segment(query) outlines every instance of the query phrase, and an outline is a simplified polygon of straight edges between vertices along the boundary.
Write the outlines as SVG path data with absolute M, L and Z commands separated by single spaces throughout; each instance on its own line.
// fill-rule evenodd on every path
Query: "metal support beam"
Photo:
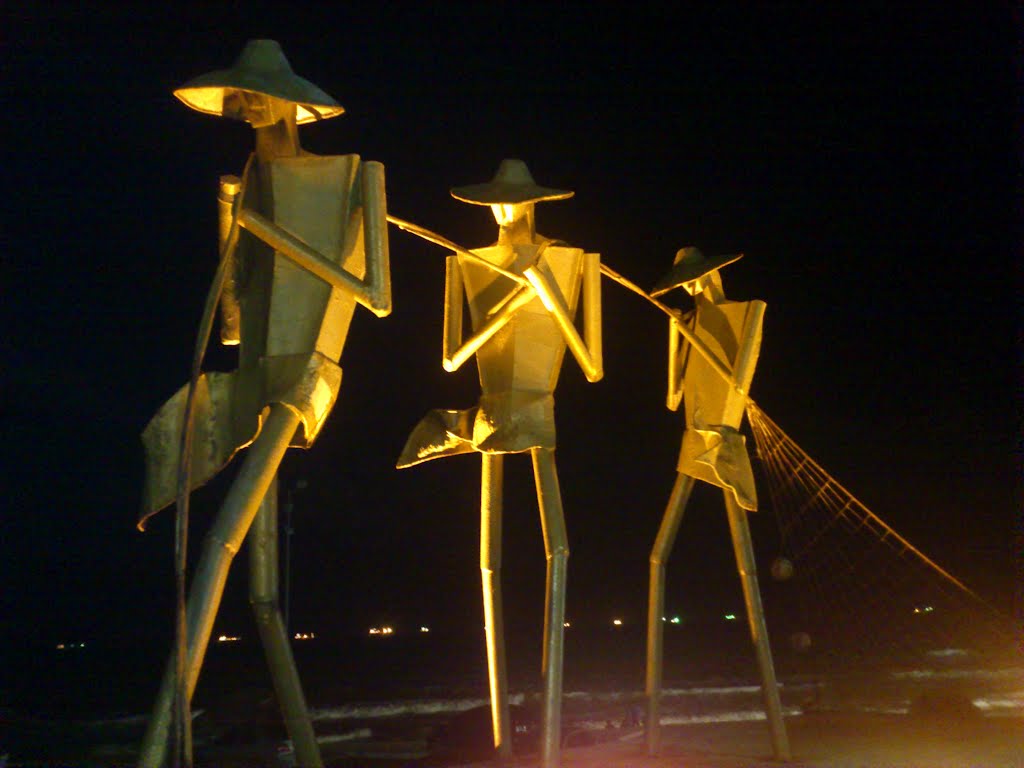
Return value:
M 503 455 L 481 453 L 482 463 L 481 492 L 480 563 L 494 744 L 498 756 L 503 759 L 510 757 L 512 752 L 505 640 L 504 631 L 501 574 L 502 563 Z
M 248 536 L 250 575 L 250 600 L 276 694 L 288 734 L 293 744 L 298 765 L 307 768 L 322 768 L 323 763 L 308 712 L 292 651 L 279 607 L 278 574 L 278 484 L 275 478 L 263 499 Z
M 775 759 L 785 762 L 791 758 L 787 733 L 783 719 L 779 694 L 758 583 L 752 543 L 746 511 L 740 508 L 730 490 L 723 490 L 737 565 L 742 585 L 751 633 L 761 677 L 762 693 L 770 727 Z
M 546 555 L 546 589 L 542 673 L 544 684 L 541 731 L 541 768 L 557 768 L 559 764 L 561 740 L 561 709 L 563 670 L 565 603 L 569 550 L 563 510 L 553 450 L 534 447 L 531 452 Z
M 683 514 L 695 482 L 694 478 L 678 472 L 650 557 L 647 634 L 647 658 L 645 691 L 647 700 L 646 733 L 648 755 L 655 756 L 660 753 L 660 699 L 662 683 L 663 657 L 663 630 L 665 569 L 676 538 Z
M 277 469 L 300 420 L 298 413 L 280 404 L 273 404 L 259 435 L 249 448 L 241 469 L 230 489 L 204 544 L 203 551 L 190 587 L 187 611 L 188 638 L 187 679 L 188 694 L 190 701 L 195 689 L 232 560 L 246 536 L 263 498 L 275 477 Z M 174 693 L 174 657 L 172 653 L 141 748 L 138 765 L 143 768 L 158 768 L 165 763 L 171 724 Z

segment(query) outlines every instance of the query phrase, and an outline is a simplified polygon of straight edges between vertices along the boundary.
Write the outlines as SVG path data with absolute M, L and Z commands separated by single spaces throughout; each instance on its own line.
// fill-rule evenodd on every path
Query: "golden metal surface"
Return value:
M 301 152 L 296 123 L 341 114 L 341 107 L 311 84 L 295 76 L 276 42 L 251 40 L 233 68 L 196 78 L 175 93 L 193 109 L 247 121 L 255 128 L 256 146 L 241 180 L 222 178 L 220 200 L 221 260 L 209 293 L 196 343 L 191 383 L 163 406 L 146 430 L 147 474 L 143 519 L 178 496 L 180 541 L 186 540 L 189 491 L 215 474 L 238 449 L 253 443 L 210 531 L 194 575 L 181 630 L 178 672 L 172 655 L 140 753 L 140 765 L 156 767 L 165 761 L 176 687 L 183 691 L 175 720 L 188 724 L 188 703 L 197 680 L 232 559 L 244 539 L 262 501 L 266 514 L 256 532 L 251 587 L 262 639 L 291 738 L 304 765 L 320 765 L 320 758 L 276 600 L 276 549 L 267 542 L 276 523 L 276 499 L 264 499 L 289 445 L 311 446 L 334 405 L 342 375 L 338 365 L 356 302 L 382 317 L 392 311 L 383 166 L 352 155 L 320 157 Z M 239 367 L 234 373 L 199 374 L 217 302 L 221 303 L 224 344 L 239 344 Z
M 487 634 L 494 742 L 502 756 L 509 742 L 508 687 L 502 631 L 500 566 L 500 454 L 531 451 L 547 561 L 542 677 L 544 683 L 541 746 L 543 767 L 554 768 L 559 762 L 566 575 L 569 550 L 555 463 L 554 391 L 567 347 L 591 382 L 603 376 L 601 344 L 600 257 L 538 236 L 534 227 L 534 202 L 565 198 L 572 193 L 537 186 L 522 161 L 505 160 L 491 183 L 452 190 L 458 200 L 490 206 L 500 229 L 496 245 L 469 251 L 428 230 L 414 232 L 450 248 L 455 255 L 447 257 L 442 365 L 452 372 L 475 355 L 482 391 L 478 405 L 467 410 L 433 410 L 414 428 L 397 462 L 400 468 L 438 457 L 474 451 L 483 453 L 484 467 L 481 483 L 481 566 Z M 583 338 L 573 324 L 581 295 L 584 299 Z M 473 332 L 465 339 L 463 302 L 468 304 Z
M 673 269 L 663 283 L 662 293 L 678 286 L 694 297 L 695 309 L 685 315 L 664 306 L 629 283 L 623 282 L 669 314 L 668 383 L 666 405 L 675 411 L 682 401 L 686 424 L 679 455 L 676 482 L 650 556 L 648 603 L 646 693 L 649 704 L 645 731 L 649 755 L 658 755 L 661 741 L 659 711 L 662 679 L 664 578 L 666 564 L 694 481 L 701 480 L 722 488 L 753 641 L 755 647 L 775 757 L 780 760 L 789 759 L 789 749 L 762 607 L 746 513 L 757 509 L 756 488 L 744 437 L 739 431 L 749 399 L 747 395 L 759 354 L 765 305 L 762 301 L 734 302 L 726 299 L 717 267 L 736 261 L 738 256 L 707 260 L 695 247 L 679 250 Z M 688 354 L 694 348 L 699 354 Z

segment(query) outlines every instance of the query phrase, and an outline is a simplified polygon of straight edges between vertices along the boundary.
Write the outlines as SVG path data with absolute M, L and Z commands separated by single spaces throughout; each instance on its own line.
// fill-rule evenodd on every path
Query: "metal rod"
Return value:
M 721 376 L 737 391 L 744 396 L 748 396 L 747 392 L 737 384 L 731 371 L 703 342 L 695 333 L 681 322 L 681 314 L 655 299 L 634 283 L 606 265 L 601 263 L 601 272 L 628 289 L 639 295 L 667 314 L 675 321 L 678 330 L 701 356 L 708 362 L 717 373 Z
M 649 582 L 647 636 L 647 659 L 645 692 L 647 699 L 646 735 L 648 754 L 656 757 L 660 752 L 660 702 L 663 668 L 663 646 L 664 586 L 666 565 L 670 556 L 686 506 L 695 482 L 693 477 L 678 472 L 649 560 Z
M 546 589 L 542 670 L 544 685 L 541 730 L 541 768 L 558 768 L 561 742 L 561 708 L 563 673 L 565 605 L 567 570 L 569 548 L 553 449 L 533 448 L 531 452 L 546 555 Z
M 276 694 L 299 766 L 321 768 L 323 763 L 307 708 L 294 658 L 278 603 L 278 484 L 276 476 L 261 503 L 248 536 L 250 572 L 250 600 Z
M 524 277 L 492 263 L 474 252 L 459 245 L 441 235 L 421 226 L 388 214 L 387 221 L 397 226 L 402 230 L 418 236 L 428 241 L 446 248 L 468 259 L 473 261 L 523 285 L 527 285 L 528 281 Z
M 587 349 L 592 357 L 594 367 L 598 371 L 603 371 L 602 314 L 601 289 L 600 255 L 595 253 L 584 253 L 583 285 L 584 319 L 584 336 Z
M 566 304 L 556 286 L 552 286 L 536 267 L 528 267 L 524 273 L 546 308 L 554 319 L 567 343 L 581 367 L 587 379 L 592 382 L 600 380 L 603 373 L 600 367 L 595 366 L 593 361 L 569 314 Z
M 299 414 L 287 407 L 277 403 L 270 405 L 270 412 L 258 436 L 249 448 L 239 474 L 235 479 L 208 535 L 190 589 L 187 613 L 188 634 L 187 699 L 192 699 L 232 560 L 243 541 L 300 421 Z M 168 742 L 174 696 L 174 660 L 172 655 L 140 750 L 139 767 L 158 768 L 164 764 Z
M 770 728 L 775 760 L 786 761 L 790 759 L 790 749 L 783 716 L 758 583 L 752 543 L 746 511 L 739 506 L 730 490 L 723 489 L 729 524 L 737 565 L 745 599 L 750 629 L 761 677 L 762 693 Z
M 260 214 L 244 208 L 239 214 L 238 219 L 241 226 L 251 232 L 291 261 L 330 285 L 352 292 L 359 303 L 367 305 L 372 311 L 376 311 L 363 296 L 366 287 L 360 281 L 293 235 Z
M 464 363 L 497 332 L 503 328 L 513 314 L 537 296 L 532 286 L 528 285 L 524 288 L 516 289 L 511 300 L 504 302 L 496 312 L 488 317 L 481 328 L 477 331 L 459 347 L 450 358 L 444 357 L 442 361 L 443 368 L 449 372 L 455 371 Z M 450 325 L 449 330 L 453 331 Z
M 232 215 L 230 224 L 225 228 L 221 221 L 220 255 L 216 272 L 208 291 L 195 342 L 188 391 L 186 397 L 179 445 L 178 478 L 175 532 L 176 636 L 174 660 L 175 669 L 174 686 L 174 744 L 175 760 L 184 768 L 192 768 L 192 746 L 190 698 L 187 688 L 187 636 L 186 581 L 192 455 L 193 413 L 195 394 L 211 332 L 215 313 L 224 287 L 230 276 L 234 252 L 238 241 L 237 217 Z M 252 162 L 251 157 L 246 165 L 241 182 L 235 177 L 222 177 L 220 181 L 220 194 L 221 206 L 236 210 L 236 201 L 243 198 Z
M 509 707 L 506 653 L 504 630 L 501 573 L 502 563 L 503 455 L 481 453 L 482 463 L 481 486 L 480 561 L 491 705 L 494 744 L 499 758 L 506 759 L 511 756 L 511 724 Z

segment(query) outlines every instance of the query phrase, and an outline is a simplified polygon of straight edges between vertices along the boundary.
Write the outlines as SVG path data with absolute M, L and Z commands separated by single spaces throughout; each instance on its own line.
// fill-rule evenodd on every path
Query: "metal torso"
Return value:
M 329 285 L 305 271 L 252 236 L 239 242 L 237 285 L 242 312 L 242 368 L 258 363 L 259 358 L 318 352 L 335 363 L 339 361 L 356 303 L 353 296 Z M 246 205 L 290 232 L 358 278 L 365 275 L 361 202 L 358 189 L 360 162 L 359 155 L 329 156 L 306 155 L 275 159 L 258 165 L 258 190 L 252 190 Z
M 482 390 L 485 395 L 514 391 L 552 394 L 556 385 L 567 346 L 556 323 L 539 298 L 535 298 L 518 311 L 514 318 L 477 351 L 476 357 Z M 460 256 L 459 261 L 461 267 L 474 330 L 478 330 L 513 288 L 509 279 Z M 571 317 L 576 313 L 582 280 L 583 249 L 560 246 L 545 247 L 538 268 L 561 290 Z M 533 262 L 541 244 L 509 246 L 505 245 L 474 249 L 474 253 L 501 267 L 520 273 Z
M 729 369 L 736 379 L 736 384 L 745 392 L 749 390 L 760 349 L 764 301 L 711 303 L 701 295 L 696 298 L 696 311 L 693 329 L 698 337 Z M 685 363 L 684 388 L 686 427 L 703 426 L 727 426 L 738 430 L 743 419 L 746 405 L 746 397 L 728 384 L 701 355 L 689 349 Z M 742 369 L 737 369 L 738 356 L 743 352 Z

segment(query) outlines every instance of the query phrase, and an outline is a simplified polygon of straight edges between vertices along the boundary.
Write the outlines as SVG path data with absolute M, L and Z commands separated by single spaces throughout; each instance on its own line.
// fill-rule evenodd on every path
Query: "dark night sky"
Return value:
M 653 285 L 682 245 L 747 255 L 722 273 L 729 296 L 768 302 L 763 350 L 752 396 L 799 444 L 896 529 L 1007 609 L 1014 589 L 1014 532 L 1020 528 L 1020 254 L 1016 215 L 1019 21 L 1005 4 L 705 4 L 672 12 L 569 4 L 493 3 L 460 10 L 453 4 L 280 4 L 276 14 L 229 2 L 213 12 L 177 2 L 163 11 L 87 11 L 67 3 L 4 3 L 4 396 L 3 633 L 25 628 L 42 643 L 141 627 L 167 639 L 171 620 L 173 514 L 163 512 L 144 535 L 134 530 L 142 473 L 140 433 L 155 409 L 186 380 L 196 323 L 216 258 L 215 192 L 218 175 L 239 172 L 253 143 L 250 128 L 189 111 L 170 92 L 190 77 L 229 65 L 250 36 L 278 38 L 296 71 L 339 99 L 347 114 L 301 131 L 305 148 L 321 154 L 354 152 L 387 165 L 389 210 L 473 247 L 491 242 L 496 230 L 487 210 L 451 200 L 449 187 L 488 180 L 503 157 L 523 157 L 539 183 L 577 191 L 571 200 L 538 206 L 538 230 L 592 251 L 643 286 Z M 382 321 L 359 309 L 342 361 L 345 375 L 337 407 L 313 451 L 288 455 L 281 478 L 310 482 L 296 503 L 295 616 L 317 628 L 349 629 L 380 620 L 454 626 L 478 617 L 477 522 L 479 460 L 469 455 L 397 472 L 392 466 L 409 430 L 429 408 L 471 406 L 478 390 L 472 365 L 451 376 L 440 369 L 443 251 L 391 229 L 394 315 Z M 557 392 L 560 472 L 571 545 L 569 614 L 642 616 L 648 551 L 673 479 L 683 419 L 664 408 L 664 317 L 635 296 L 604 282 L 605 380 L 589 385 L 568 357 Z M 544 557 L 527 458 L 507 461 L 506 590 L 511 624 L 541 620 Z M 709 567 L 729 545 L 719 495 L 698 494 L 691 515 L 698 521 L 673 573 L 698 572 L 711 589 L 736 577 Z M 224 608 L 224 627 L 244 620 L 244 553 L 236 562 Z M 194 497 L 194 552 L 226 483 L 220 480 Z M 207 367 L 231 368 L 231 354 L 213 350 Z M 770 540 L 770 517 L 757 518 L 753 535 Z

